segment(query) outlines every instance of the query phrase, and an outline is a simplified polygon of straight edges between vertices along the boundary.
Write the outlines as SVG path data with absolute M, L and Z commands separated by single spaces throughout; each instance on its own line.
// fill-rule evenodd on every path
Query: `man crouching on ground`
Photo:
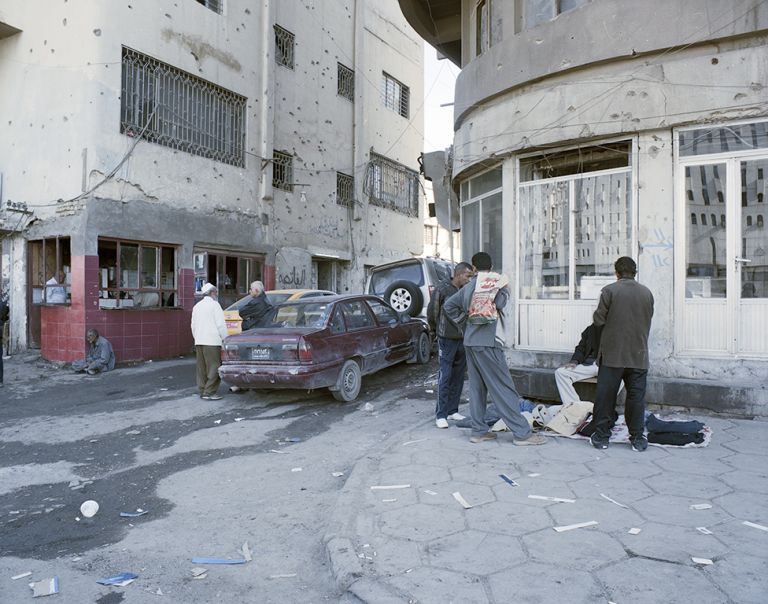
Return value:
M 89 329 L 87 332 L 87 338 L 89 345 L 88 351 L 85 360 L 80 360 L 72 362 L 72 368 L 75 372 L 80 373 L 85 372 L 90 375 L 112 370 L 115 366 L 115 357 L 112 345 L 107 339 L 100 335 L 96 329 Z

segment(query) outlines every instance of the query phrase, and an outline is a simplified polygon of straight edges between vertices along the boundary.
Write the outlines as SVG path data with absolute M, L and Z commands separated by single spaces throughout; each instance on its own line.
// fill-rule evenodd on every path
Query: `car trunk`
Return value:
M 278 329 L 257 329 L 248 332 L 247 336 L 234 337 L 228 338 L 224 345 L 222 357 L 224 363 L 263 363 L 267 364 L 307 362 L 311 360 L 307 346 L 303 339 L 303 336 L 317 330 L 308 328 Z

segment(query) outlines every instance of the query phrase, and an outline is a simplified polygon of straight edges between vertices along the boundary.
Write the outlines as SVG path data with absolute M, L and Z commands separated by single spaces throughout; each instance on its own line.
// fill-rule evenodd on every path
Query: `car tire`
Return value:
M 344 402 L 349 402 L 356 399 L 361 389 L 361 383 L 362 379 L 360 367 L 356 361 L 352 360 L 347 360 L 342 367 L 336 384 L 332 392 L 335 399 Z
M 416 348 L 416 362 L 419 364 L 425 364 L 429 362 L 431 355 L 432 344 L 430 336 L 425 332 L 421 332 L 418 338 Z
M 392 283 L 385 291 L 383 298 L 395 311 L 404 313 L 412 317 L 418 316 L 423 307 L 423 298 L 421 290 L 413 282 L 401 280 Z

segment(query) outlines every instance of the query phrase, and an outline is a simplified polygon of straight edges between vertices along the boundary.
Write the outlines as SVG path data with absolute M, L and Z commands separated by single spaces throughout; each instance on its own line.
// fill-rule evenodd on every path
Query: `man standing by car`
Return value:
M 261 281 L 253 281 L 250 286 L 250 294 L 252 298 L 239 312 L 242 319 L 242 330 L 245 331 L 256 327 L 260 321 L 272 308 L 267 298 L 264 286 Z
M 594 430 L 589 440 L 596 449 L 607 449 L 613 423 L 619 382 L 623 381 L 626 387 L 625 418 L 634 451 L 646 451 L 648 442 L 644 434 L 646 381 L 649 364 L 648 339 L 654 308 L 654 298 L 649 289 L 635 281 L 637 270 L 636 263 L 630 257 L 621 257 L 614 264 L 617 281 L 602 288 L 598 306 L 593 316 L 593 324 L 602 330 L 597 362 L 599 366 L 596 396 L 592 424 Z
M 216 393 L 221 381 L 217 370 L 221 364 L 221 348 L 223 341 L 227 336 L 227 331 L 223 311 L 217 300 L 218 289 L 210 283 L 205 283 L 200 290 L 204 297 L 194 305 L 191 320 L 191 328 L 195 343 L 197 367 L 197 386 L 202 399 L 219 401 L 222 397 Z
M 469 375 L 471 430 L 470 442 L 477 443 L 496 438 L 496 433 L 489 431 L 485 419 L 488 394 L 494 402 L 501 417 L 513 435 L 515 445 L 539 445 L 547 442 L 544 436 L 532 433 L 528 422 L 519 411 L 520 398 L 510 374 L 504 354 L 504 310 L 508 301 L 509 293 L 505 276 L 491 272 L 492 262 L 490 255 L 484 252 L 479 252 L 472 257 L 473 267 L 481 273 L 445 302 L 444 312 L 455 324 L 463 326 L 464 334 L 463 341 L 467 356 Z M 474 314 L 475 300 L 484 301 L 483 310 L 491 310 L 490 314 L 476 320 Z M 476 289 L 493 281 L 499 283 L 502 287 L 491 287 L 486 290 L 481 289 L 476 293 Z M 482 276 L 483 282 L 477 285 Z
M 466 356 L 463 344 L 462 330 L 452 322 L 443 311 L 443 303 L 462 288 L 471 278 L 475 272 L 470 264 L 462 262 L 455 267 L 452 279 L 439 283 L 433 293 L 427 309 L 427 317 L 431 331 L 437 335 L 439 361 L 438 392 L 436 407 L 436 427 L 441 428 L 449 428 L 448 419 L 457 420 L 465 419 L 458 411 L 459 404 L 466 368 Z

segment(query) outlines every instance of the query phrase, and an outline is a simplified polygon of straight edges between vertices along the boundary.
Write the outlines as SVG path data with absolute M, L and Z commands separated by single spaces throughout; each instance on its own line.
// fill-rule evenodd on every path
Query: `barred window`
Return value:
M 424 246 L 431 246 L 435 244 L 435 227 L 431 225 L 424 225 Z
M 295 38 L 294 34 L 278 25 L 274 25 L 275 37 L 275 57 L 277 64 L 294 70 L 294 42 Z
M 411 216 L 418 217 L 419 213 L 418 205 L 419 183 L 419 176 L 417 172 L 376 153 L 371 153 L 371 158 L 368 166 L 364 191 L 369 198 L 371 204 L 390 209 Z
M 200 4 L 221 15 L 223 11 L 223 0 L 195 0 Z
M 186 72 L 124 46 L 122 52 L 121 132 L 129 136 L 138 136 L 143 130 L 143 138 L 152 142 L 240 167 L 245 167 L 245 114 L 246 98 Z
M 383 74 L 382 99 L 384 106 L 396 112 L 403 117 L 409 118 L 409 109 L 410 93 L 409 88 L 385 72 Z
M 337 204 L 349 207 L 351 206 L 354 200 L 354 177 L 337 171 L 336 198 Z
M 284 152 L 275 151 L 273 157 L 273 172 L 272 183 L 274 187 L 287 191 L 293 191 L 293 155 Z
M 354 102 L 354 71 L 340 63 L 337 63 L 337 94 L 353 102 Z

